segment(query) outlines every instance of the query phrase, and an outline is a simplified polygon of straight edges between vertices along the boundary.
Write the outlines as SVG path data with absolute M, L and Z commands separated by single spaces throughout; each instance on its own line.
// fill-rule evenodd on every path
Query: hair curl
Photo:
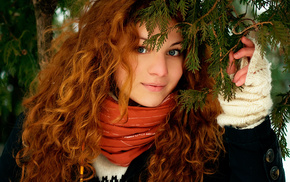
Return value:
M 82 164 L 85 169 L 84 180 L 92 179 L 96 172 L 90 163 L 100 154 L 99 142 L 102 136 L 102 130 L 99 120 L 100 107 L 110 91 L 115 92 L 116 87 L 113 75 L 118 66 L 123 66 L 127 71 L 129 76 L 119 91 L 119 104 L 122 111 L 122 115 L 126 115 L 129 96 L 133 76 L 133 72 L 127 60 L 129 56 L 134 56 L 133 51 L 138 46 L 139 38 L 136 28 L 136 11 L 149 5 L 150 1 L 134 0 L 99 0 L 88 4 L 84 14 L 80 16 L 78 24 L 79 31 L 71 33 L 53 57 L 44 67 L 38 76 L 36 91 L 29 97 L 25 99 L 23 103 L 26 108 L 26 117 L 22 133 L 23 149 L 17 153 L 17 162 L 22 168 L 22 174 L 21 181 L 76 181 L 80 179 L 79 169 Z M 223 149 L 221 136 L 222 132 L 216 123 L 215 119 L 220 110 L 217 100 L 211 100 L 213 95 L 209 94 L 205 108 L 197 112 L 191 111 L 187 114 L 177 106 L 164 126 L 156 136 L 156 149 L 150 160 L 148 168 L 150 174 L 149 181 L 197 181 L 202 180 L 202 175 L 213 171 L 206 164 L 216 162 L 221 149 Z M 213 81 L 207 75 L 204 67 L 201 71 L 194 74 L 185 70 L 182 79 L 179 84 L 182 88 L 189 88 L 200 89 L 206 86 L 211 88 Z M 67 36 L 63 34 L 59 39 Z
M 165 123 L 161 130 L 157 135 L 155 141 L 156 151 L 151 157 L 149 165 L 149 181 L 179 181 L 181 182 L 186 181 L 190 182 L 191 181 L 198 182 L 203 181 L 203 174 L 214 174 L 218 166 L 218 159 L 224 149 L 222 136 L 223 136 L 224 131 L 217 123 L 216 118 L 221 111 L 221 108 L 218 101 L 214 96 L 212 92 L 207 95 L 205 107 L 196 111 L 191 110 L 187 113 L 179 104 L 171 114 L 171 118 Z M 201 61 L 201 69 L 193 73 L 190 71 L 184 70 L 183 76 L 179 84 L 182 88 L 200 90 L 203 88 L 208 88 L 212 89 L 214 82 L 213 78 L 210 78 L 207 72 L 208 65 L 205 61 Z M 205 46 L 200 46 L 200 60 L 204 60 L 210 56 L 209 49 Z

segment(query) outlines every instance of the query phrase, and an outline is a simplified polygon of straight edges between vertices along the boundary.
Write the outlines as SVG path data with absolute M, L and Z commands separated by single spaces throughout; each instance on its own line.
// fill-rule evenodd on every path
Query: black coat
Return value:
M 226 181 L 235 182 L 285 182 L 285 173 L 283 168 L 281 155 L 276 136 L 270 126 L 270 121 L 268 116 L 265 121 L 260 125 L 252 129 L 239 130 L 229 127 L 225 127 L 225 139 L 224 143 L 226 148 L 227 153 L 220 158 L 219 165 L 219 169 L 214 175 L 206 175 L 203 182 L 228 182 Z M 0 161 L 0 182 L 5 182 L 11 180 L 12 182 L 19 181 L 21 170 L 17 165 L 13 157 L 21 147 L 20 135 L 21 135 L 22 124 L 24 116 L 20 115 L 8 140 L 4 148 Z M 146 169 L 146 162 L 151 152 L 150 150 L 145 152 L 132 161 L 125 174 L 123 177 L 124 181 L 138 181 L 140 173 Z M 109 181 L 105 178 L 99 180 L 104 182 Z M 91 180 L 92 181 L 99 181 L 98 179 Z

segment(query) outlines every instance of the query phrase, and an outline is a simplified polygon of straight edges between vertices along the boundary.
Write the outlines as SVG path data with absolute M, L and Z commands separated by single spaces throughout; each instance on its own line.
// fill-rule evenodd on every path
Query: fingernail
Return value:
M 239 55 L 238 53 L 237 53 L 236 54 L 235 52 L 234 57 L 236 60 Z
M 239 86 L 238 87 L 242 85 L 240 81 L 239 81 L 235 83 L 237 85 L 235 86 Z

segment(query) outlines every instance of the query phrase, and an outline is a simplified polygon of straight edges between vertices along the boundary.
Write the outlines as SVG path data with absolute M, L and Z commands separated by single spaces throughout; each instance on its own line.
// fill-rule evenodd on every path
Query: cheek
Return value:
M 125 81 L 128 75 L 124 68 L 120 66 L 119 66 L 114 74 L 114 78 L 118 88 L 121 89 L 122 86 L 124 81 Z
M 177 84 L 182 76 L 183 72 L 183 61 L 179 61 L 176 63 L 171 65 L 170 69 L 171 77 L 171 78 L 175 85 L 177 85 Z

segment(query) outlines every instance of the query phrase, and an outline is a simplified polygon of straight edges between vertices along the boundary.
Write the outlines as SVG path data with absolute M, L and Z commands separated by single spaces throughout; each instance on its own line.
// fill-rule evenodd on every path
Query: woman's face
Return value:
M 163 100 L 171 93 L 178 83 L 183 73 L 183 61 L 184 59 L 181 53 L 181 42 L 183 39 L 180 33 L 177 32 L 177 29 L 173 29 L 168 35 L 168 38 L 159 51 L 155 50 L 150 50 L 143 46 L 143 42 L 148 38 L 148 33 L 144 25 L 137 24 L 137 29 L 140 37 L 139 44 L 138 48 L 136 49 L 137 55 L 137 60 L 129 60 L 130 63 L 134 72 L 134 76 L 133 80 L 132 89 L 129 98 L 141 105 L 149 107 L 155 107 L 162 103 Z M 115 78 L 118 88 L 121 88 L 123 81 L 127 79 L 127 73 L 121 65 L 117 70 L 115 74 Z M 156 28 L 153 34 L 156 34 L 160 32 L 158 28 Z M 170 22 L 170 26 L 174 26 L 174 22 Z

